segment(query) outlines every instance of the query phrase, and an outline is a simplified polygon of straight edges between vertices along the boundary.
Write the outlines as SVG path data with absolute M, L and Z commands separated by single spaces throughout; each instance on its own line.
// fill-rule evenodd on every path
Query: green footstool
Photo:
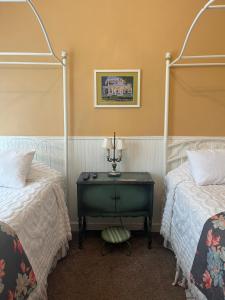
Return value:
M 129 242 L 127 241 L 130 239 L 131 235 L 130 231 L 124 227 L 120 226 L 113 226 L 105 229 L 101 232 L 101 236 L 104 241 L 104 243 L 102 251 L 102 255 L 108 254 L 105 252 L 106 244 L 115 244 L 126 243 L 128 247 L 128 255 L 132 254 L 131 253 L 131 247 Z

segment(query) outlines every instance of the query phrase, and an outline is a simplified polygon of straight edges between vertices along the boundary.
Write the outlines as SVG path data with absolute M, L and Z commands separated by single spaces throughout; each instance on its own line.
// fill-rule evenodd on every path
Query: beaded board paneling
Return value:
M 118 164 L 118 168 L 122 171 L 146 171 L 151 173 L 155 183 L 155 196 L 154 207 L 153 230 L 157 231 L 159 230 L 164 199 L 163 179 L 163 137 L 153 137 L 124 137 L 126 148 L 123 152 L 122 162 Z M 104 150 L 101 146 L 104 137 L 70 137 L 69 142 L 69 167 L 68 190 L 68 207 L 73 228 L 77 228 L 76 180 L 82 171 L 107 171 L 111 170 L 111 165 L 106 160 L 106 154 Z M 63 149 L 63 137 L 0 137 L 0 150 L 13 149 L 23 150 L 36 149 L 36 154 L 35 158 L 64 173 Z M 175 167 L 185 160 L 185 150 L 190 149 L 217 148 L 225 148 L 225 138 L 203 138 L 181 137 L 175 137 L 169 140 L 169 151 L 170 155 L 169 164 L 170 169 Z M 90 228 L 102 228 L 106 223 L 110 225 L 119 221 L 114 219 L 110 220 L 91 219 L 88 223 Z M 132 228 L 142 226 L 142 220 L 138 219 L 128 219 L 123 221 Z

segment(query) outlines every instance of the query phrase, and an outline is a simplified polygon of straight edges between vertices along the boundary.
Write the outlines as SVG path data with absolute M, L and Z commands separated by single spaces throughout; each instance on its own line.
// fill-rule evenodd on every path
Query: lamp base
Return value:
M 109 172 L 108 175 L 110 177 L 118 177 L 122 174 L 121 173 L 116 171 L 111 171 L 113 172 Z

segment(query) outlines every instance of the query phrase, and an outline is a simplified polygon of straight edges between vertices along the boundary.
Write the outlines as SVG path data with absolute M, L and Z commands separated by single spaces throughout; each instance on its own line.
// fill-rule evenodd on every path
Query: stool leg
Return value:
M 104 243 L 103 243 L 101 252 L 102 256 L 104 256 L 111 252 L 112 252 L 112 245 L 111 245 L 108 243 L 104 241 Z M 108 252 L 107 250 L 107 245 L 109 248 Z
M 128 251 L 127 256 L 130 256 L 132 252 L 131 247 L 131 245 L 129 241 L 126 241 L 126 245 L 128 246 Z
M 106 249 L 106 242 L 103 242 L 103 243 L 101 251 L 102 256 L 105 256 L 106 254 L 105 247 Z

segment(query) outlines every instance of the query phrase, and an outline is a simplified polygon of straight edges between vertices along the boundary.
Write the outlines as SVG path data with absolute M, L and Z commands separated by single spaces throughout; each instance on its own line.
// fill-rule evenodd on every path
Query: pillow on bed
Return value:
M 198 151 L 187 151 L 187 154 L 190 165 L 191 172 L 193 177 L 195 181 L 198 185 L 208 185 L 221 184 L 225 184 L 225 150 L 200 150 Z
M 30 170 L 35 151 L 25 152 L 7 151 L 5 152 L 0 152 L 0 186 L 5 187 L 16 188 L 20 188 L 25 186 L 27 177 Z

